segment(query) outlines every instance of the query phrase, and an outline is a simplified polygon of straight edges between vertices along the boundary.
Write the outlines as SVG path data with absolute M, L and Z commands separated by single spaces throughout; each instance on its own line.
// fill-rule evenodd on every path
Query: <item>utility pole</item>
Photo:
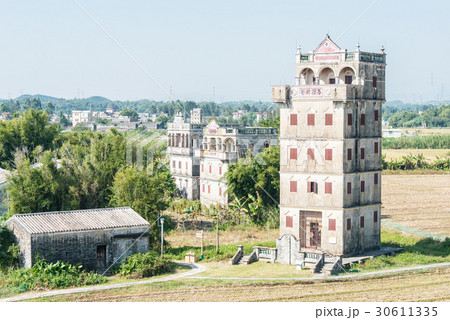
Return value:
M 163 258 L 163 250 L 164 234 L 164 218 L 162 218 L 160 219 L 161 223 L 161 258 Z
M 216 232 L 216 254 L 219 254 L 219 213 L 217 210 L 217 215 Z

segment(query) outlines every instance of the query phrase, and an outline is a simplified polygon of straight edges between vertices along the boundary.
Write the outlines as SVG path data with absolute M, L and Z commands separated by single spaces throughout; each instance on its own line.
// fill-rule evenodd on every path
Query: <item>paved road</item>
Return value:
M 438 264 L 434 264 L 411 267 L 399 268 L 384 270 L 362 273 L 348 273 L 344 275 L 335 276 L 331 276 L 320 274 L 316 275 L 312 277 L 296 278 L 251 278 L 229 277 L 204 277 L 190 276 L 187 278 L 194 279 L 224 280 L 235 280 L 264 281 L 264 280 L 271 281 L 300 281 L 323 280 L 324 278 L 331 279 L 343 279 L 365 277 L 398 273 L 420 270 L 424 270 L 429 269 L 450 267 L 450 263 L 440 263 Z
M 0 302 L 7 302 L 22 301 L 32 299 L 62 295 L 81 293 L 111 289 L 127 287 L 143 284 L 168 281 L 187 277 L 204 271 L 205 267 L 201 265 L 196 264 L 180 263 L 176 263 L 183 266 L 188 266 L 192 268 L 192 270 L 182 273 L 172 275 L 156 279 L 152 279 L 139 281 L 115 284 L 94 286 L 68 289 L 58 290 L 43 292 L 31 293 L 8 298 L 0 299 Z

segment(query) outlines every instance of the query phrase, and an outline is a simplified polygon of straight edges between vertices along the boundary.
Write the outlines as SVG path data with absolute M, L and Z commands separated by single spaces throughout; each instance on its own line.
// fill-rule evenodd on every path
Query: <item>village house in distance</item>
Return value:
M 272 101 L 280 106 L 281 127 L 280 132 L 280 237 L 277 241 L 277 261 L 292 264 L 308 255 L 325 253 L 334 256 L 348 256 L 380 248 L 381 180 L 381 134 L 382 130 L 381 115 L 382 105 L 385 101 L 385 76 L 386 58 L 383 47 L 380 54 L 360 51 L 359 43 L 353 52 L 342 49 L 327 36 L 318 47 L 310 53 L 304 53 L 298 46 L 296 56 L 296 85 L 272 86 Z
M 199 200 L 203 205 L 208 206 L 212 204 L 226 205 L 229 200 L 226 192 L 227 186 L 224 176 L 228 169 L 228 165 L 235 162 L 240 158 L 245 157 L 248 149 L 254 154 L 264 150 L 264 148 L 278 144 L 277 129 L 264 127 L 245 127 L 229 124 L 220 124 L 212 119 L 208 124 L 200 123 L 202 118 L 200 109 L 194 109 L 191 113 L 191 121 L 185 121 L 182 112 L 176 115 L 173 123 L 168 123 L 168 147 L 167 151 L 170 159 L 170 171 L 182 196 L 192 200 Z

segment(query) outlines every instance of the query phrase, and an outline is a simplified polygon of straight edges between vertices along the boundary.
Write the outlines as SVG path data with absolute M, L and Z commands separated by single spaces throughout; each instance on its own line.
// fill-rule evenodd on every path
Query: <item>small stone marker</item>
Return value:
M 185 262 L 188 263 L 193 263 L 197 262 L 199 258 L 196 256 L 195 252 L 191 251 L 187 253 L 186 252 L 185 258 Z

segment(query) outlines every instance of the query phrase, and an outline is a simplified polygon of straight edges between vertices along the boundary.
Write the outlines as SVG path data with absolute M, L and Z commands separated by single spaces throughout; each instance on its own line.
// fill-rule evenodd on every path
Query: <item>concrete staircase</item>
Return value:
M 239 265 L 244 265 L 252 263 L 250 261 L 251 254 L 246 254 L 241 257 L 241 258 L 238 262 Z
M 341 269 L 338 264 L 339 262 L 336 257 L 326 255 L 325 258 L 324 264 L 317 270 L 317 273 L 326 274 L 330 275 L 335 273 L 339 271 L 341 271 Z

